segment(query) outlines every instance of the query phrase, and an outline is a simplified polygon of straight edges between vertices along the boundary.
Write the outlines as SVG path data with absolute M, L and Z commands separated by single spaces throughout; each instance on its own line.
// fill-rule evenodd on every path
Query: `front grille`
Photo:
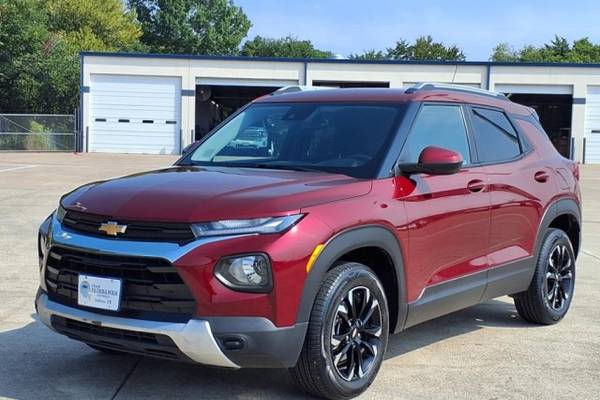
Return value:
M 171 338 L 165 335 L 114 328 L 93 324 L 83 322 L 54 315 L 51 318 L 51 325 L 56 331 L 76 340 L 84 342 L 92 345 L 115 350 L 156 357 L 186 361 L 191 361 L 188 357 L 183 354 L 177 347 Z
M 93 312 L 124 317 L 177 322 L 186 322 L 192 317 L 196 306 L 194 298 L 174 267 L 166 260 L 157 258 L 107 255 L 52 246 L 47 257 L 45 277 L 50 299 L 66 305 L 87 309 L 77 304 L 78 290 L 78 273 L 110 278 L 120 278 L 123 282 L 119 312 L 90 308 Z
M 189 224 L 185 223 L 173 223 L 130 221 L 126 221 L 118 220 L 119 224 L 128 225 L 125 233 L 112 237 L 99 230 L 101 224 L 111 220 L 109 217 L 72 211 L 68 211 L 65 216 L 62 222 L 62 226 L 84 233 L 106 238 L 145 241 L 158 241 L 184 244 L 196 239 Z

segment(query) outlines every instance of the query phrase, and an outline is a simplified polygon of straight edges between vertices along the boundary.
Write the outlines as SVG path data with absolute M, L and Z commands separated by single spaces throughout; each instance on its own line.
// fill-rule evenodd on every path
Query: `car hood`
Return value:
M 363 195 L 370 191 L 371 181 L 351 178 L 347 176 L 323 173 L 241 168 L 169 167 L 168 168 L 85 185 L 64 196 L 60 203 L 67 209 L 123 220 L 194 222 L 229 219 L 238 219 L 280 215 L 288 213 L 299 212 L 302 208 Z

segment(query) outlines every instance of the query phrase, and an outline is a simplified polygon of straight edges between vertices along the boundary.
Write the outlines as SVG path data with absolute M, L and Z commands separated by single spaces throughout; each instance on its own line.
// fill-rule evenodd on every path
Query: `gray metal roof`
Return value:
M 178 54 L 137 53 L 121 52 L 80 52 L 81 57 L 91 56 L 102 57 L 159 58 L 174 59 L 220 60 L 227 61 L 253 61 L 315 63 L 348 64 L 364 64 L 387 65 L 391 64 L 404 65 L 447 65 L 454 66 L 458 65 L 471 66 L 514 66 L 518 67 L 522 66 L 533 67 L 566 67 L 589 68 L 600 68 L 600 63 L 562 63 L 540 62 L 504 62 L 482 61 L 455 61 L 433 60 L 367 60 L 345 59 L 305 58 L 282 58 L 260 57 L 232 56 L 222 56 Z

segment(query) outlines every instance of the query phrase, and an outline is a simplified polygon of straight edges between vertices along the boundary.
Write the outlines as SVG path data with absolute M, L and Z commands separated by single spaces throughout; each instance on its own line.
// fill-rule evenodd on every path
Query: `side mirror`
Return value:
M 457 152 L 443 148 L 433 146 L 429 146 L 422 150 L 417 163 L 401 164 L 397 165 L 396 169 L 396 173 L 400 175 L 410 175 L 418 173 L 423 173 L 433 175 L 453 174 L 459 171 L 463 163 L 463 159 L 461 154 Z

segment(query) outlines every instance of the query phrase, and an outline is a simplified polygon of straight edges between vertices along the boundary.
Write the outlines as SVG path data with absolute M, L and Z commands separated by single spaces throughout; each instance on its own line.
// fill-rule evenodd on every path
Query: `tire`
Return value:
M 362 393 L 372 384 L 382 363 L 387 343 L 389 328 L 388 306 L 383 287 L 374 272 L 364 265 L 357 263 L 340 263 L 327 273 L 313 305 L 306 337 L 297 365 L 289 371 L 300 388 L 313 395 L 329 399 L 349 399 Z M 359 355 L 359 362 L 351 363 Z M 356 314 L 360 318 L 353 318 Z
M 572 245 L 566 233 L 558 229 L 549 229 L 545 234 L 536 264 L 536 269 L 531 283 L 528 289 L 514 296 L 515 306 L 520 316 L 525 320 L 534 324 L 549 325 L 559 322 L 566 314 L 570 306 L 574 291 L 575 283 L 575 256 Z
M 99 346 L 94 345 L 87 343 L 85 343 L 86 345 L 95 350 L 102 353 L 109 355 L 124 355 L 128 353 L 124 352 L 123 352 L 116 350 Z

